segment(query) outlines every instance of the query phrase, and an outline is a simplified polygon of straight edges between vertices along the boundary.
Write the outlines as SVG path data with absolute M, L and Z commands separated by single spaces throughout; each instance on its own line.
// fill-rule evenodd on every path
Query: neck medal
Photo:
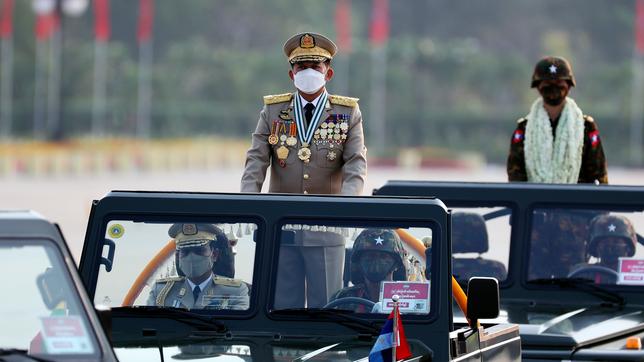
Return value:
M 297 126 L 299 139 L 301 143 L 301 147 L 298 152 L 298 158 L 304 162 L 309 162 L 311 155 L 311 151 L 309 147 L 315 131 L 317 129 L 321 119 L 322 114 L 326 105 L 327 99 L 327 93 L 325 90 L 320 97 L 316 108 L 309 123 L 308 128 L 305 125 L 305 118 L 303 114 L 303 109 L 300 95 L 295 97 L 295 118 Z

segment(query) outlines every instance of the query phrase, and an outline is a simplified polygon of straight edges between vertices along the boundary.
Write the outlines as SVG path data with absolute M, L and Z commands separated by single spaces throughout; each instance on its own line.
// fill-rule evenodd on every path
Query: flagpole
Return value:
M 11 34 L 8 34 L 2 38 L 2 83 L 0 86 L 0 115 L 1 123 L 0 136 L 3 136 L 9 139 L 11 134 L 12 126 L 12 105 L 13 91 L 12 87 L 13 49 L 13 39 Z
M 398 344 L 398 312 L 398 306 L 399 296 L 396 294 L 392 296 L 394 317 L 393 321 L 392 352 L 392 361 L 397 362 L 396 355 L 396 351 Z
M 34 92 L 33 137 L 37 139 L 43 138 L 44 134 L 44 96 L 42 87 L 43 79 L 43 68 L 42 60 L 44 59 L 45 45 L 44 40 L 37 39 L 35 47 L 34 72 Z

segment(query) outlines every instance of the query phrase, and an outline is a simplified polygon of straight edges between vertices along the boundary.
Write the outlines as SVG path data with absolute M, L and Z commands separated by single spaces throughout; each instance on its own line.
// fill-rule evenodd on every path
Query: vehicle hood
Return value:
M 250 338 L 252 339 L 215 339 L 207 341 L 180 343 L 161 347 L 153 345 L 137 346 L 115 346 L 114 350 L 120 362 L 135 361 L 173 361 L 197 359 L 207 361 L 304 361 L 310 359 L 317 361 L 355 361 L 368 358 L 369 352 L 373 345 L 372 341 L 342 341 L 332 342 L 325 338 L 325 340 L 289 341 L 272 341 L 267 343 L 266 339 Z
M 592 306 L 565 310 L 553 311 L 552 308 L 537 308 L 519 313 L 508 311 L 508 322 L 519 324 L 523 346 L 540 345 L 547 345 L 552 347 L 575 348 L 633 334 L 644 329 L 644 306 Z

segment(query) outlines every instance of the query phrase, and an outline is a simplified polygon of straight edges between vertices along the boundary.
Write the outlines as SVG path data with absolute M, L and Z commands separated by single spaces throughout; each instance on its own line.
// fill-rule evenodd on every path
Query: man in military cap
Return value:
M 635 255 L 637 240 L 636 234 L 633 226 L 629 219 L 620 215 L 599 215 L 591 223 L 590 231 L 589 254 L 599 259 L 598 265 L 602 265 L 617 271 L 618 269 L 619 257 L 631 257 Z
M 357 98 L 353 98 L 328 94 L 325 85 L 334 75 L 331 61 L 337 50 L 336 45 L 325 36 L 314 33 L 301 33 L 293 36 L 284 43 L 283 49 L 291 68 L 287 74 L 294 81 L 295 92 L 266 96 L 256 129 L 252 136 L 252 144 L 247 153 L 245 167 L 241 181 L 241 192 L 260 192 L 270 165 L 271 171 L 269 192 L 283 193 L 360 195 L 363 190 L 367 169 L 362 120 Z M 319 233 L 318 238 L 305 240 L 302 244 L 282 248 L 280 254 L 280 267 L 277 289 L 288 288 L 284 293 L 277 293 L 287 299 L 276 301 L 276 307 L 304 307 L 302 295 L 306 292 L 304 282 L 288 283 L 288 279 L 297 274 L 306 274 L 307 307 L 324 306 L 331 294 L 341 288 L 344 253 L 344 241 L 331 233 Z M 314 296 L 308 292 L 316 290 L 322 292 Z M 325 275 L 315 279 L 312 274 Z
M 171 226 L 167 234 L 175 240 L 176 249 L 175 258 L 176 268 L 179 276 L 159 279 L 152 287 L 147 304 L 155 306 L 177 307 L 191 309 L 221 309 L 246 310 L 249 306 L 249 290 L 245 283 L 240 280 L 229 278 L 214 274 L 213 270 L 220 257 L 222 248 L 218 244 L 222 244 L 225 248 L 228 242 L 223 231 L 211 224 L 182 224 L 178 223 Z
M 358 236 L 354 244 L 351 259 L 351 280 L 354 285 L 340 290 L 331 297 L 331 301 L 343 298 L 352 297 L 362 298 L 374 302 L 379 302 L 381 282 L 394 280 L 401 281 L 407 280 L 407 269 L 405 265 L 406 252 L 399 237 L 392 229 L 365 229 Z M 366 309 L 365 305 L 350 303 L 339 308 L 353 310 L 357 312 L 367 313 L 372 311 Z
M 541 97 L 533 103 L 528 115 L 520 119 L 512 137 L 507 165 L 508 181 L 521 181 L 555 183 L 608 183 L 606 161 L 597 125 L 593 118 L 584 114 L 572 98 L 568 97 L 571 88 L 576 85 L 571 65 L 568 61 L 561 57 L 549 56 L 540 60 L 535 66 L 531 87 L 537 89 Z

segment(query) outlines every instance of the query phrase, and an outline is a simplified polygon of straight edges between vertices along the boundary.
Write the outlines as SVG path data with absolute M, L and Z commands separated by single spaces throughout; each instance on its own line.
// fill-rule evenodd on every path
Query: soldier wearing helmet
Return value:
M 220 270 L 224 274 L 234 273 L 231 259 L 232 255 L 226 253 L 230 249 L 228 240 L 222 230 L 211 224 L 184 224 L 178 223 L 171 226 L 167 234 L 175 240 L 175 263 L 178 276 L 158 279 L 152 287 L 148 299 L 148 305 L 176 307 L 191 309 L 225 309 L 246 310 L 249 305 L 249 290 L 245 283 L 239 280 L 219 275 L 214 272 Z
M 529 113 L 524 117 L 519 119 L 511 140 L 510 150 L 507 162 L 508 181 L 521 181 L 555 183 L 608 183 L 606 161 L 596 122 L 590 116 L 585 115 L 573 99 L 568 96 L 572 87 L 577 86 L 570 62 L 561 57 L 549 56 L 541 59 L 536 65 L 532 76 L 531 87 L 537 89 L 540 96 L 532 105 Z
M 379 301 L 380 286 L 382 281 L 407 280 L 406 252 L 398 235 L 392 229 L 364 229 L 355 240 L 351 257 L 351 281 L 354 286 L 342 288 L 331 297 L 331 301 L 342 298 L 355 297 L 366 299 L 375 302 Z M 361 312 L 369 312 L 357 305 L 354 309 Z
M 635 250 L 637 242 L 636 235 L 633 225 L 626 217 L 618 215 L 600 215 L 593 219 L 591 223 L 590 231 L 589 254 L 599 259 L 598 265 L 605 266 L 617 271 L 618 267 L 619 257 L 631 257 L 635 254 Z

